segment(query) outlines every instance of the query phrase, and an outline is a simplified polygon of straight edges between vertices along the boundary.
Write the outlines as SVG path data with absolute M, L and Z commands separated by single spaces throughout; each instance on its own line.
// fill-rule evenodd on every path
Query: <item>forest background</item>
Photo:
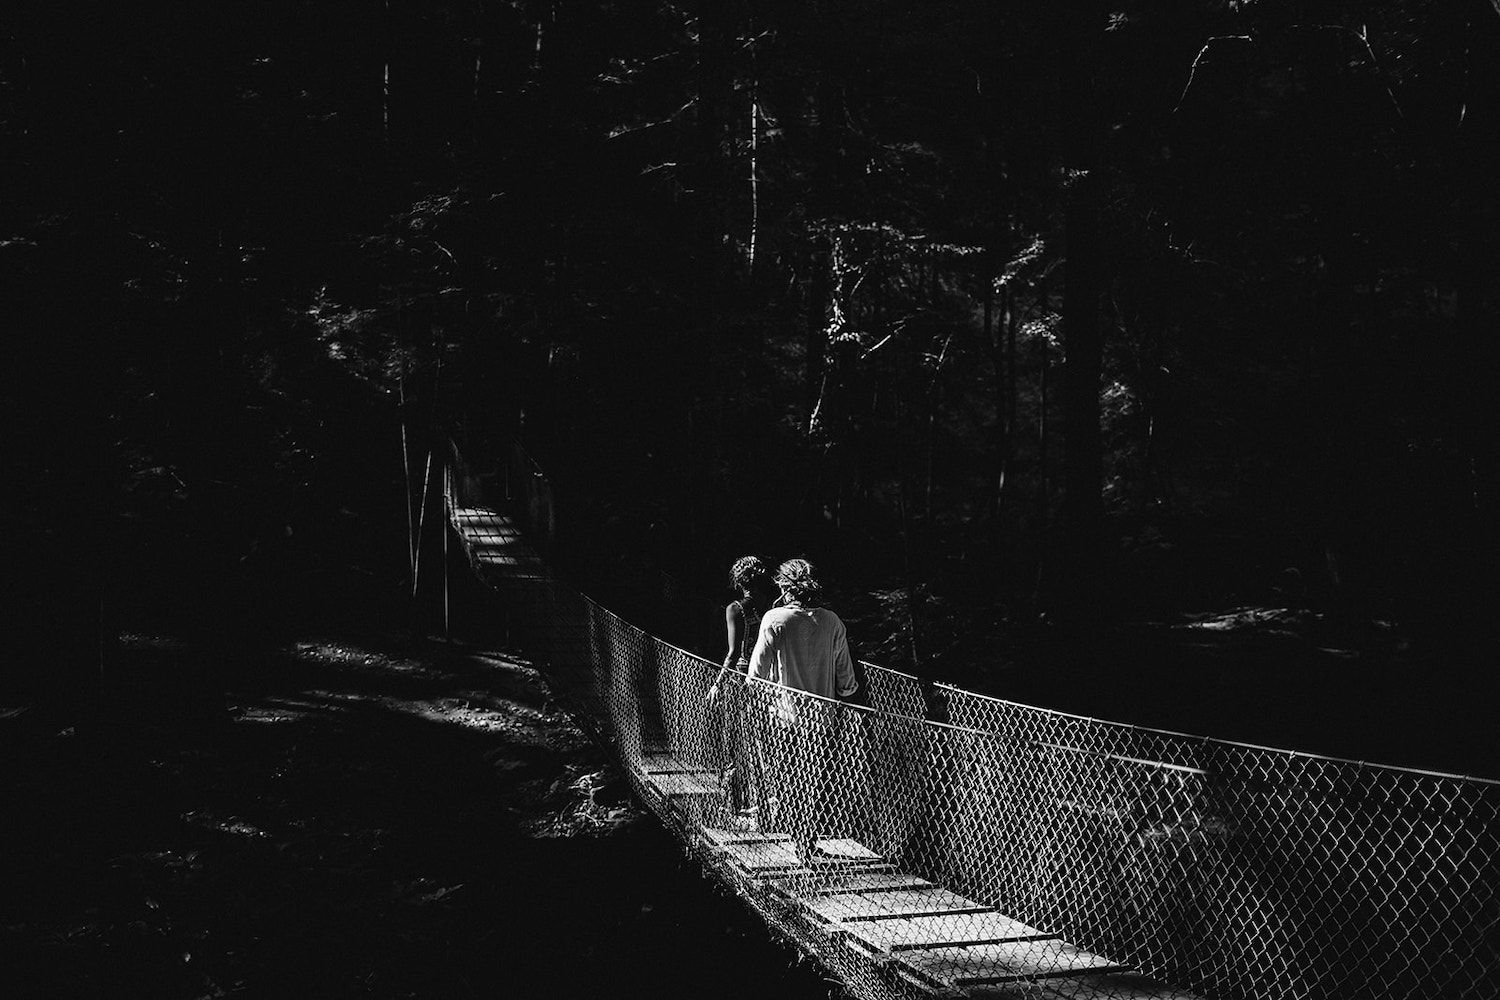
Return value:
M 518 438 L 549 474 L 558 503 L 554 557 L 585 587 L 688 647 L 718 657 L 725 569 L 737 554 L 808 555 L 825 568 L 861 656 L 925 676 L 1129 721 L 1455 770 L 1492 771 L 1494 750 L 1473 696 L 1491 668 L 1497 471 L 1500 13 L 1490 1 L 1098 3 L 855 0 L 662 2 L 268 3 L 17 6 L 0 15 L 0 294 L 5 304 L 6 620 L 18 654 L 0 684 L 85 714 L 121 631 L 174 628 L 223 659 L 250 662 L 301 628 L 400 615 L 417 631 L 437 628 L 443 562 L 433 503 L 449 437 L 480 467 Z

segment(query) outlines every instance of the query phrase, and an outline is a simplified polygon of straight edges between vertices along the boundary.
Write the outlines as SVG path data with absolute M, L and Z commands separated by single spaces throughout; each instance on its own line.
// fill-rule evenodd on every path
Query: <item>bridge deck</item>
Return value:
M 1077 1000 L 1107 996 L 1112 1000 L 1200 1000 L 1076 946 L 1056 935 L 1026 925 L 994 908 L 906 872 L 857 841 L 842 839 L 819 840 L 820 854 L 829 859 L 813 871 L 801 863 L 786 832 L 717 828 L 704 819 L 722 813 L 726 793 L 718 776 L 667 744 L 650 747 L 635 769 L 637 784 L 663 814 L 673 816 L 705 853 L 721 860 L 740 884 L 771 892 L 856 956 L 890 969 L 911 985 L 935 995 L 992 998 L 1020 997 Z M 482 575 L 499 574 L 511 580 L 543 579 L 546 569 L 505 515 L 486 509 L 458 509 L 452 520 Z

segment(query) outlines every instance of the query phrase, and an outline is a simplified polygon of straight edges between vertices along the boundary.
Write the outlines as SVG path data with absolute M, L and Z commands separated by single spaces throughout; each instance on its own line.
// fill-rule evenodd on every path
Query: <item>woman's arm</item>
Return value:
M 728 650 L 720 671 L 715 677 L 707 693 L 708 702 L 712 703 L 716 701 L 721 683 L 731 671 L 737 671 L 737 663 L 740 647 L 740 641 L 744 626 L 743 612 L 737 601 L 726 606 L 725 613 Z
M 723 664 L 723 670 L 729 670 L 736 669 L 737 661 L 740 655 L 742 639 L 744 630 L 744 619 L 743 612 L 738 602 L 733 602 L 726 606 L 725 612 L 727 641 L 727 652 Z

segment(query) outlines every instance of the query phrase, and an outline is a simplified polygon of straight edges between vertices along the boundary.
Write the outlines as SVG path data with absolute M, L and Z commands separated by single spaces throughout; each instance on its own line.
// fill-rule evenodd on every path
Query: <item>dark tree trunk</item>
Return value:
M 1001 508 L 1001 492 L 1003 484 L 1005 421 L 1004 368 L 1002 357 L 1002 343 L 994 317 L 995 308 L 994 277 L 991 269 L 987 268 L 982 274 L 985 285 L 983 296 L 983 338 L 992 366 L 992 397 L 995 411 L 996 431 L 993 446 L 993 478 L 994 492 L 987 498 L 986 511 L 997 511 Z
M 1043 526 L 1047 523 L 1050 501 L 1051 485 L 1049 459 L 1050 429 L 1049 424 L 1051 364 L 1048 344 L 1042 344 L 1040 362 L 1038 412 L 1038 467 L 1039 473 L 1038 520 Z
M 1465 392 L 1461 432 L 1469 458 L 1467 510 L 1468 543 L 1453 569 L 1455 600 L 1461 631 L 1469 634 L 1488 611 L 1493 588 L 1473 587 L 1466 583 L 1491 574 L 1500 546 L 1496 523 L 1500 508 L 1500 401 L 1494 388 L 1500 378 L 1500 338 L 1495 335 L 1500 302 L 1493 279 L 1500 264 L 1500 239 L 1495 232 L 1500 219 L 1500 196 L 1495 192 L 1500 160 L 1496 153 L 1500 130 L 1500 61 L 1494 54 L 1500 46 L 1500 11 L 1489 9 L 1490 3 L 1473 0 L 1467 40 L 1470 61 L 1458 145 L 1457 196 L 1455 202 L 1456 256 L 1455 265 L 1456 319 Z M 1487 636 L 1483 645 L 1493 649 L 1494 639 Z
M 808 265 L 809 277 L 806 287 L 805 405 L 808 428 L 821 396 L 827 369 L 828 340 L 827 329 L 831 290 L 830 253 L 827 238 L 814 234 L 811 239 Z M 809 97 L 806 121 L 808 149 L 813 158 L 807 204 L 808 218 L 818 219 L 835 208 L 840 171 L 833 127 L 834 92 L 827 73 L 820 75 Z M 820 4 L 814 3 L 812 36 L 807 45 L 822 50 L 830 36 Z
M 1065 438 L 1063 481 L 1064 556 L 1060 577 L 1063 614 L 1080 620 L 1093 617 L 1101 596 L 1098 585 L 1103 535 L 1102 484 L 1102 447 L 1099 400 L 1103 348 L 1100 303 L 1104 275 L 1099 228 L 1101 126 L 1093 77 L 1105 23 L 1103 6 L 1094 0 L 1068 5 L 1063 16 L 1062 57 L 1060 61 L 1064 127 L 1064 165 L 1071 178 L 1065 199 L 1066 260 L 1063 320 L 1066 354 L 1062 409 Z
M 1014 291 L 1007 296 L 1008 309 L 1003 318 L 1005 325 L 1005 383 L 1004 394 L 1005 416 L 1005 436 L 1002 455 L 1002 478 L 1001 501 L 1004 501 L 1004 481 L 1010 469 L 1018 421 L 1018 353 L 1017 346 L 1020 317 Z
M 1014 420 L 1014 349 L 1016 318 L 1015 292 L 1008 287 L 1002 289 L 997 304 L 994 292 L 994 277 L 987 276 L 983 302 L 984 308 L 984 337 L 992 368 L 991 391 L 996 421 L 994 444 L 994 491 L 988 502 L 997 514 L 1003 510 L 1009 468 Z
M 827 326 L 828 305 L 830 292 L 828 255 L 822 241 L 818 239 L 811 254 L 805 319 L 806 323 L 805 382 L 807 427 L 819 402 L 826 368 L 828 343 Z
M 703 0 L 698 4 L 697 99 L 694 142 L 696 148 L 690 183 L 696 230 L 699 321 L 706 328 L 713 328 L 724 271 L 726 224 L 724 209 L 728 175 L 725 146 L 732 83 L 731 62 L 734 36 L 729 6 L 721 0 Z

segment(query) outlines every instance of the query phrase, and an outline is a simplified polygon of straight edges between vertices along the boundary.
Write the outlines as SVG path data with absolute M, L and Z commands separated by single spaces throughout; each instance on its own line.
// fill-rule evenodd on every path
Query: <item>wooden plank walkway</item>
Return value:
M 853 954 L 891 968 L 914 987 L 939 995 L 980 998 L 1039 997 L 1048 1000 L 1201 1000 L 1192 994 L 1171 990 L 1104 957 L 1087 952 L 1058 936 L 1021 923 L 992 907 L 904 872 L 859 842 L 847 839 L 818 840 L 819 852 L 832 860 L 814 872 L 801 863 L 786 832 L 689 826 L 703 848 L 726 861 L 736 879 L 775 890 Z M 663 809 L 690 819 L 709 811 L 692 806 L 693 799 L 726 796 L 717 774 L 661 747 L 657 753 L 645 756 L 636 776 Z
M 727 794 L 719 774 L 676 748 L 659 743 L 647 747 L 634 770 L 636 782 L 665 814 L 674 815 L 702 850 L 720 859 L 740 883 L 776 894 L 853 956 L 889 969 L 918 990 L 933 994 L 998 1000 L 1021 997 L 1060 1000 L 1200 1000 L 1080 948 L 1058 936 L 1027 925 L 987 905 L 903 871 L 860 842 L 847 839 L 818 840 L 821 859 L 815 872 L 800 862 L 788 833 L 756 830 L 751 820 L 740 830 L 710 825 L 709 817 L 724 817 Z M 507 517 L 486 509 L 455 510 L 453 522 L 481 570 L 515 580 L 544 580 L 545 568 Z
M 463 537 L 465 546 L 477 562 L 480 572 L 498 569 L 511 579 L 541 579 L 545 577 L 545 568 L 541 559 L 523 540 L 519 531 L 510 519 L 489 509 L 454 509 L 452 518 L 454 526 Z

